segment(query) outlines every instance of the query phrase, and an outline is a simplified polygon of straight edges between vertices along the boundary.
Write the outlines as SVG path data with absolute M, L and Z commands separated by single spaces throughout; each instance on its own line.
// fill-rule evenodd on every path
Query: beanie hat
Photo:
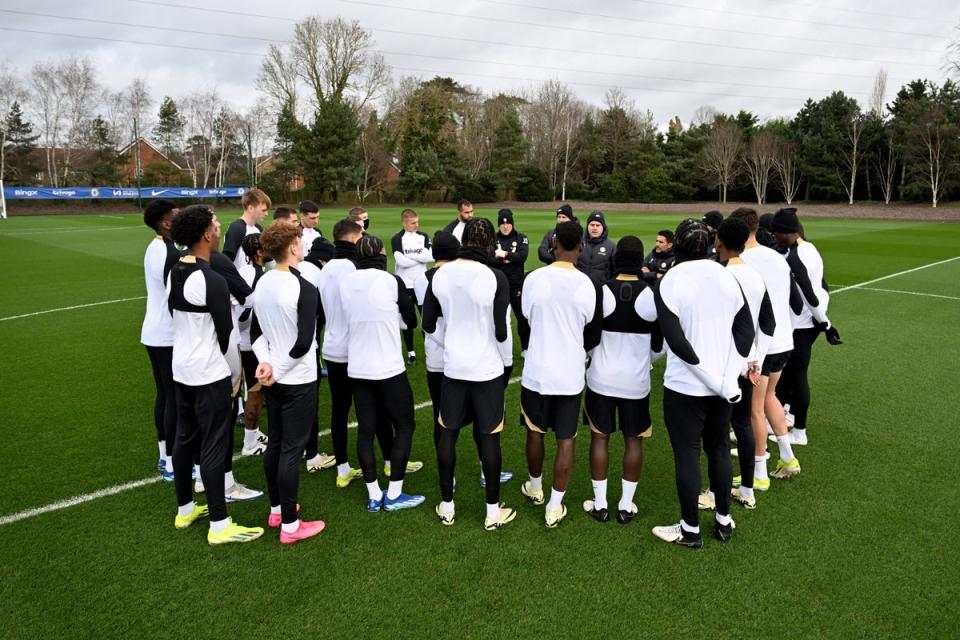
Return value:
M 616 252 L 614 254 L 614 265 L 616 273 L 621 273 L 633 275 L 639 275 L 643 267 L 644 253 L 644 249 L 642 241 L 638 237 L 629 235 L 621 238 L 617 244 Z
M 759 218 L 759 227 L 768 231 L 771 231 L 774 217 L 775 213 L 770 212 L 762 214 Z
M 435 260 L 452 260 L 456 258 L 460 247 L 460 243 L 452 233 L 443 231 L 437 231 L 434 236 L 432 248 L 432 254 Z
M 777 211 L 774 215 L 772 225 L 772 231 L 784 233 L 800 233 L 801 229 L 799 220 L 796 212 L 797 208 L 785 208 Z
M 717 230 L 724 219 L 722 213 L 715 210 L 713 210 L 708 212 L 703 216 L 702 220 L 706 225 Z
M 513 212 L 508 208 L 504 208 L 499 210 L 498 215 L 498 225 L 508 224 L 514 225 Z
M 679 259 L 697 259 L 706 257 L 709 249 L 710 243 L 709 233 L 703 221 L 694 219 L 686 219 L 676 228 L 674 243 L 674 249 Z
M 593 210 L 589 215 L 587 219 L 587 225 L 591 222 L 598 222 L 606 226 L 605 221 L 604 214 L 598 210 Z
M 307 255 L 304 259 L 315 264 L 328 262 L 334 258 L 335 246 L 324 237 L 320 236 L 314 240 Z
M 564 204 L 556 210 L 557 215 L 564 215 L 568 217 L 571 222 L 576 222 L 578 221 L 573 212 L 573 208 L 568 204 Z

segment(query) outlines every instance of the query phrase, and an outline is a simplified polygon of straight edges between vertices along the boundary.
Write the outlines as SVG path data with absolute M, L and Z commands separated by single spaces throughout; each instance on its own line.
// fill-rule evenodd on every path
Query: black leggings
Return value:
M 480 435 L 478 430 L 473 428 L 474 438 L 480 458 L 482 471 L 487 480 L 485 491 L 487 504 L 499 504 L 500 488 L 499 480 L 502 466 L 502 459 L 499 432 L 487 435 Z M 454 493 L 453 488 L 456 460 L 456 443 L 461 429 L 453 428 L 441 428 L 437 450 L 440 485 L 442 500 L 446 502 L 452 501 Z
M 530 327 L 529 323 L 522 313 L 522 308 L 521 304 L 522 300 L 521 295 L 522 287 L 511 288 L 510 297 L 510 305 L 517 319 L 517 328 L 522 350 L 528 349 L 530 334 Z
M 224 490 L 224 462 L 229 452 L 229 431 L 233 428 L 234 416 L 231 412 L 232 403 L 230 377 L 206 385 L 192 386 L 176 383 L 177 412 L 178 416 L 176 444 L 173 452 L 174 482 L 178 505 L 182 506 L 191 502 L 193 498 L 191 473 L 195 455 L 199 449 L 200 473 L 207 496 L 210 520 L 219 521 L 228 518 Z
M 172 455 L 176 439 L 177 411 L 176 394 L 172 371 L 172 347 L 160 347 L 146 346 L 150 360 L 156 388 L 156 394 L 154 406 L 154 416 L 157 438 L 158 442 L 165 442 L 166 455 Z
M 741 376 L 738 381 L 741 392 L 741 400 L 733 406 L 730 421 L 737 439 L 737 448 L 742 485 L 747 488 L 752 488 L 755 468 L 755 441 L 752 428 L 751 413 L 753 386 L 750 381 Z
M 815 328 L 805 328 L 793 330 L 794 348 L 784 369 L 776 393 L 782 404 L 790 404 L 791 413 L 795 416 L 794 429 L 805 429 L 810 402 L 810 389 L 808 379 L 808 372 L 813 346 L 821 331 Z
M 352 381 L 348 376 L 347 371 L 348 367 L 347 363 L 342 363 L 326 361 L 331 397 L 331 416 L 330 427 L 336 460 L 338 465 L 348 463 L 348 421 L 351 404 L 353 403 L 354 391 Z M 389 458 L 392 450 L 394 437 L 392 428 L 388 419 L 382 419 L 376 429 L 376 436 L 384 459 Z
M 317 403 L 317 381 L 294 385 L 277 383 L 264 388 L 269 428 L 269 436 L 264 459 L 264 467 L 271 506 L 281 506 L 282 523 L 294 523 L 298 518 L 296 510 L 300 469 L 299 462 L 310 434 L 316 423 Z
M 415 327 L 407 327 L 406 329 L 402 329 L 401 331 L 403 339 L 407 352 L 414 351 L 414 333 Z M 407 294 L 412 301 L 416 302 L 416 296 L 414 290 L 411 288 L 406 289 Z
M 319 419 L 318 412 L 315 410 L 313 418 L 313 425 L 308 434 L 308 439 L 305 448 L 306 459 L 309 460 L 315 457 L 319 452 Z M 320 370 L 322 366 L 320 352 L 318 349 L 316 353 L 317 365 L 317 374 L 319 378 Z M 317 383 L 317 391 L 319 388 L 319 379 Z
M 700 446 L 701 438 L 707 458 L 710 488 L 715 494 L 716 512 L 721 515 L 729 515 L 732 469 L 728 445 L 728 429 L 732 407 L 725 399 L 715 396 L 689 396 L 664 388 L 664 419 L 674 453 L 676 473 L 676 483 L 683 521 L 690 526 L 698 526 L 698 496 L 701 487 Z
M 385 430 L 391 431 L 391 448 L 383 452 L 385 460 L 389 459 L 391 464 L 390 481 L 403 480 L 410 454 L 415 423 L 413 394 L 405 371 L 393 377 L 382 380 L 369 380 L 354 378 L 350 379 L 353 389 L 358 425 L 357 445 L 359 462 L 366 483 L 377 481 L 376 461 L 373 446 L 374 435 L 379 436 Z M 384 444 L 381 438 L 381 449 Z

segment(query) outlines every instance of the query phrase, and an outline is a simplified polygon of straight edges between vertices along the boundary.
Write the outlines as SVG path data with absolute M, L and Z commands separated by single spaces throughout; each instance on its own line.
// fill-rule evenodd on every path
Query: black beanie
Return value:
M 334 258 L 335 246 L 322 236 L 315 239 L 312 244 L 309 253 L 304 259 L 315 264 L 328 262 Z
M 617 244 L 616 251 L 614 255 L 614 265 L 616 273 L 621 273 L 639 276 L 643 266 L 644 255 L 644 249 L 642 241 L 638 237 L 629 235 L 621 238 Z
M 719 211 L 713 210 L 708 212 L 703 216 L 702 220 L 706 225 L 715 229 L 719 229 L 720 224 L 724 221 L 723 214 Z
M 674 250 L 679 260 L 697 259 L 706 257 L 709 249 L 710 242 L 709 233 L 703 220 L 687 219 L 680 223 L 676 229 L 674 243 Z
M 587 225 L 591 222 L 599 222 L 606 227 L 604 215 L 600 210 L 593 210 L 589 215 L 587 219 Z
M 507 224 L 514 225 L 513 212 L 508 208 L 501 208 L 498 213 L 498 225 Z
M 434 236 L 432 248 L 432 254 L 435 260 L 452 260 L 456 258 L 460 247 L 460 243 L 452 233 L 444 231 L 437 231 Z
M 760 228 L 771 231 L 774 217 L 774 213 L 770 212 L 760 215 L 758 223 Z
M 564 204 L 556 210 L 557 215 L 564 215 L 568 217 L 571 222 L 576 222 L 578 221 L 573 212 L 573 208 L 568 204 Z
M 799 220 L 796 212 L 797 208 L 785 208 L 777 211 L 774 215 L 772 225 L 772 232 L 791 233 L 800 233 L 801 229 Z

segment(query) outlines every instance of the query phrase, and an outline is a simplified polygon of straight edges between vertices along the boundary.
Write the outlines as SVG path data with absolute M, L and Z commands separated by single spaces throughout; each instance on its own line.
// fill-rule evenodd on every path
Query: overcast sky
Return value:
M 902 83 L 921 76 L 942 82 L 945 49 L 960 19 L 960 5 L 954 0 L 893 1 L 813 0 L 809 3 L 750 0 L 601 0 L 587 3 L 570 0 L 465 0 L 456 3 L 433 0 L 271 0 L 1 0 L 0 5 L 0 59 L 27 73 L 33 63 L 74 53 L 92 58 L 103 84 L 119 91 L 136 76 L 146 77 L 154 100 L 215 87 L 238 109 L 253 103 L 259 62 L 270 41 L 288 41 L 295 21 L 311 14 L 355 19 L 372 32 L 395 77 L 444 75 L 487 92 L 522 90 L 550 77 L 567 82 L 582 99 L 601 106 L 606 88 L 619 85 L 641 109 L 650 109 L 661 125 L 677 115 L 686 125 L 700 105 L 709 104 L 721 111 L 752 110 L 763 118 L 794 115 L 807 97 L 819 98 L 839 88 L 867 105 L 874 77 L 881 67 L 889 71 L 888 102 Z M 125 40 L 216 50 L 204 51 L 112 41 Z

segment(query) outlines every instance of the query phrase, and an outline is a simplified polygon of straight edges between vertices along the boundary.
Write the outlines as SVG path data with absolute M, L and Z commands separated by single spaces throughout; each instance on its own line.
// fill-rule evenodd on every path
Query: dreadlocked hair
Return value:
M 465 248 L 475 248 L 489 253 L 494 243 L 495 233 L 493 225 L 488 219 L 475 217 L 465 224 L 462 237 L 462 246 Z
M 679 257 L 686 259 L 696 259 L 706 257 L 709 248 L 710 240 L 709 233 L 705 224 L 700 220 L 689 218 L 679 224 L 675 233 L 674 248 Z
M 384 250 L 384 244 L 379 238 L 369 235 L 364 235 L 356 242 L 356 253 L 358 258 L 373 257 L 383 254 Z

